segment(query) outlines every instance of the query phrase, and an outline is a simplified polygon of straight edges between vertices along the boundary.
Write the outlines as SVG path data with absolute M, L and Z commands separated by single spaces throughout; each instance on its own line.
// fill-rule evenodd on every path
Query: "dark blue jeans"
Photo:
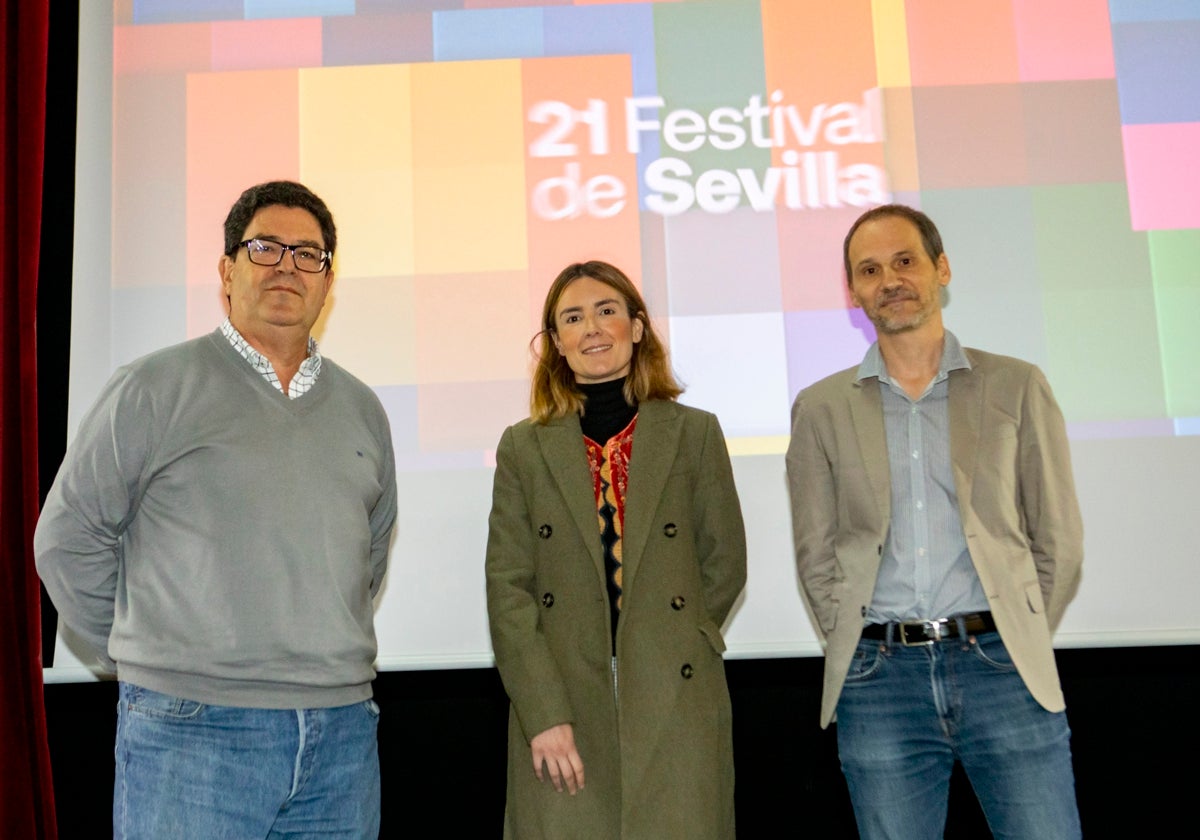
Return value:
M 950 777 L 955 759 L 961 761 L 995 837 L 1056 840 L 1081 837 L 1069 743 L 1070 733 L 1065 713 L 1049 713 L 1031 697 L 997 632 L 912 647 L 875 641 L 860 641 L 838 704 L 837 727 L 839 754 L 863 840 L 910 838 L 923 840 L 944 835 Z
M 370 700 L 339 708 L 289 710 L 240 708 L 208 705 L 155 692 L 127 683 L 120 683 L 113 814 L 114 838 L 345 838 L 376 838 L 380 821 L 380 789 L 377 738 L 378 706 Z

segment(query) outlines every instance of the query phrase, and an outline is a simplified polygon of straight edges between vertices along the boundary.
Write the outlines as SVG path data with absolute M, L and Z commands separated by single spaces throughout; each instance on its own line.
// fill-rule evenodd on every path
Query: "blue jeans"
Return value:
M 950 777 L 955 760 L 961 761 L 995 838 L 1054 840 L 1081 837 L 1069 743 L 1070 733 L 1065 713 L 1049 713 L 1031 697 L 997 632 L 914 647 L 865 640 L 859 643 L 837 709 L 838 752 L 863 840 L 910 838 L 922 840 L 944 835 Z
M 297 709 L 254 709 L 208 705 L 155 692 L 122 681 L 119 692 L 113 818 L 113 838 L 305 838 L 309 837 L 376 838 L 380 822 L 380 785 L 377 740 L 378 706 L 370 700 L 339 708 Z

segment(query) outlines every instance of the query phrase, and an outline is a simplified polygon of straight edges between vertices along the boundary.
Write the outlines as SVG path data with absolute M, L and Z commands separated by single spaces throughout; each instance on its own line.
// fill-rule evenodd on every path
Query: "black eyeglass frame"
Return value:
M 321 273 L 330 267 L 333 255 L 330 251 L 305 244 L 286 244 L 273 240 L 256 237 L 238 242 L 238 248 L 246 248 L 249 261 L 255 265 L 270 266 L 279 265 L 282 261 L 284 252 L 291 252 L 293 263 L 299 271 L 310 273 Z M 258 242 L 275 246 L 279 248 L 278 258 L 272 263 L 264 263 L 253 260 L 250 244 Z M 315 269 L 307 269 L 300 266 L 296 259 L 296 249 L 310 249 L 318 251 L 321 256 L 321 262 L 319 267 Z

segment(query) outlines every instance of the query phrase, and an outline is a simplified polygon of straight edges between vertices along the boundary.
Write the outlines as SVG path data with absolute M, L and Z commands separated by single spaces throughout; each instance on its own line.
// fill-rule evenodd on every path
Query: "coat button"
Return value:
M 538 534 L 540 538 L 544 539 L 548 539 L 552 534 L 552 527 L 548 524 L 542 524 L 538 530 Z
M 671 538 L 675 537 L 677 533 L 677 527 L 675 523 L 668 523 L 663 527 L 663 532 L 667 538 Z
M 688 679 L 692 678 L 694 671 L 693 667 L 689 664 L 684 664 L 680 671 L 681 675 L 684 679 Z
M 548 592 L 544 593 L 541 600 L 544 607 L 549 608 L 554 605 L 554 597 L 552 593 Z
M 686 604 L 686 599 L 682 596 L 678 595 L 671 599 L 671 607 L 677 611 L 682 610 Z

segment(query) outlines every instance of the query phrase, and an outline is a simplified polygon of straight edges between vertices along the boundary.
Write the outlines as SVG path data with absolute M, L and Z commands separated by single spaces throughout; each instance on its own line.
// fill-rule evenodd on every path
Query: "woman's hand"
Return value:
M 575 745 L 572 725 L 564 723 L 552 727 L 534 736 L 530 743 L 535 774 L 539 781 L 544 781 L 543 764 L 555 790 L 560 792 L 565 788 L 572 795 L 584 787 L 584 765 Z

